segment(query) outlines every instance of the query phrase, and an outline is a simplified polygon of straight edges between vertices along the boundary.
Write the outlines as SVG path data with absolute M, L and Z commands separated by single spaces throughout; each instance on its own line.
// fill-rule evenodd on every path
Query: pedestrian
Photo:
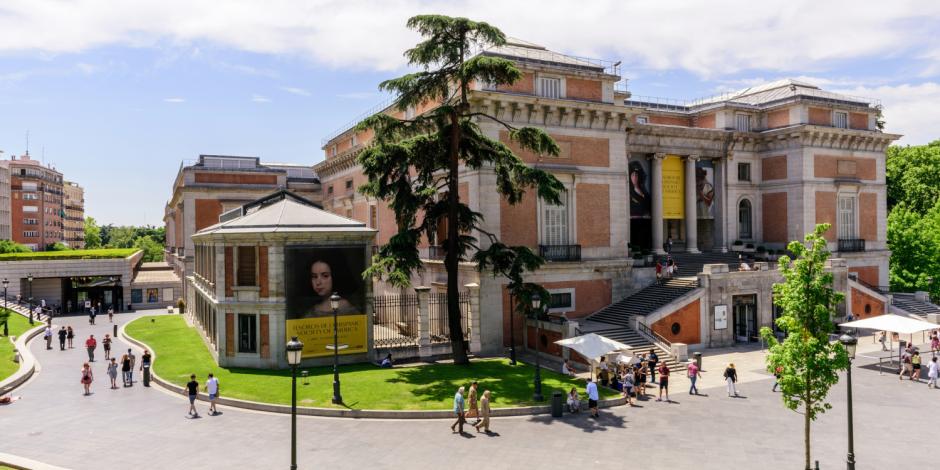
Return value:
M 113 323 L 113 319 L 114 311 L 113 306 L 108 308 L 108 313 L 109 323 Z
M 650 350 L 649 354 L 647 356 L 647 360 L 649 368 L 650 374 L 650 381 L 655 384 L 656 382 L 656 372 L 658 369 L 658 365 L 659 359 L 657 355 L 654 350 Z
M 46 349 L 51 351 L 52 347 L 52 343 L 51 343 L 53 335 L 51 327 L 51 325 L 47 325 L 44 330 L 43 336 L 45 340 L 46 344 Z
M 656 280 L 657 284 L 662 284 L 663 278 L 663 265 L 661 260 L 657 259 L 656 266 L 655 265 Z
M 107 373 L 111 381 L 111 389 L 117 389 L 116 382 L 118 365 L 115 358 L 111 357 L 110 362 L 107 367 Z
M 210 404 L 209 411 L 209 415 L 213 416 L 217 414 L 216 405 L 216 401 L 219 395 L 219 383 L 218 379 L 214 377 L 212 373 L 209 373 L 206 384 L 206 391 L 209 396 Z
M 482 418 L 475 426 L 475 427 L 479 433 L 481 427 L 483 427 L 484 432 L 488 434 L 491 432 L 489 427 L 490 421 L 490 415 L 491 409 L 490 404 L 491 392 L 487 390 L 484 391 L 482 399 L 480 401 L 480 411 Z
M 733 397 L 731 396 L 737 397 L 738 393 L 736 389 L 735 384 L 737 381 L 737 376 L 735 366 L 731 362 L 724 372 L 724 378 L 726 379 L 727 385 L 728 397 Z
M 110 335 L 106 333 L 102 341 L 102 344 L 105 355 L 105 360 L 111 359 L 111 353 L 110 355 L 112 340 Z
M 575 387 L 572 387 L 568 394 L 566 402 L 568 409 L 570 413 L 575 413 L 579 411 L 581 404 L 579 396 L 577 391 Z
M 881 345 L 882 351 L 887 351 L 889 350 L 886 345 L 887 338 L 886 337 L 886 333 L 885 331 L 881 331 L 880 335 L 878 340 Z
M 142 358 L 140 369 L 144 377 L 144 386 L 149 387 L 149 371 L 151 366 L 152 356 L 149 350 L 145 349 Z
M 588 407 L 591 411 L 591 417 L 596 419 L 599 417 L 598 410 L 598 405 L 599 395 L 598 391 L 597 384 L 589 378 L 587 382 L 586 389 L 586 393 L 588 396 Z
M 673 241 L 671 236 L 669 237 L 667 237 L 666 246 L 666 251 L 667 253 L 671 253 L 673 245 Z
M 668 392 L 668 387 L 670 370 L 665 363 L 661 363 L 659 367 L 660 378 L 659 385 L 659 396 L 657 401 L 662 401 L 663 392 L 665 391 L 666 399 L 667 403 L 671 402 Z
M 89 362 L 94 362 L 94 353 L 97 345 L 97 341 L 95 340 L 94 335 L 90 335 L 88 339 L 86 340 L 85 345 L 89 358 Z
M 195 407 L 195 401 L 197 397 L 198 393 L 199 384 L 196 380 L 196 375 L 191 373 L 191 380 L 186 384 L 190 406 L 189 411 L 189 415 L 195 418 L 199 417 L 198 413 Z
M 937 384 L 938 374 L 938 366 L 937 357 L 933 357 L 928 365 L 928 388 L 937 388 Z
M 129 386 L 131 370 L 131 363 L 130 359 L 127 354 L 123 354 L 121 360 L 121 367 L 123 383 L 124 388 Z
M 696 386 L 697 379 L 701 377 L 701 373 L 695 361 L 689 363 L 687 370 L 687 374 L 690 380 L 691 384 L 689 392 L 690 396 L 691 394 L 698 395 L 698 390 Z
M 562 371 L 563 375 L 570 376 L 574 376 L 576 375 L 574 371 L 570 365 L 569 360 L 565 359 L 562 366 Z
M 91 325 L 95 325 L 95 321 L 96 313 L 94 307 L 92 307 L 89 314 L 89 324 Z
M 912 378 L 912 371 L 913 373 L 911 357 L 912 357 L 909 346 L 901 355 L 901 367 L 899 375 L 899 380 L 903 380 L 903 376 L 906 374 Z
M 641 395 L 646 396 L 646 388 L 648 372 L 648 364 L 645 360 L 640 363 L 637 385 L 638 389 L 638 400 Z
M 775 379 L 772 389 L 772 392 L 776 392 L 779 385 L 779 380 L 783 372 L 783 367 L 781 366 L 777 366 L 774 371 L 774 375 Z
M 84 394 L 86 396 L 90 395 L 90 387 L 93 381 L 93 373 L 89 363 L 85 362 L 81 370 L 81 383 L 83 384 Z
M 609 382 L 609 368 L 604 356 L 601 356 L 599 366 L 599 378 L 602 386 L 608 386 Z
M 466 417 L 471 417 L 475 418 L 475 422 L 471 424 L 475 426 L 481 422 L 478 400 L 478 381 L 472 381 L 468 394 L 469 405 Z
M 66 327 L 67 329 L 67 337 L 68 347 L 69 349 L 73 348 L 74 331 L 70 325 Z
M 921 374 L 921 357 L 918 351 L 915 350 L 911 358 L 912 371 L 911 372 L 911 380 L 919 381 Z
M 454 403 L 453 410 L 456 416 L 456 421 L 451 425 L 452 432 L 457 432 L 463 435 L 463 426 L 465 422 L 464 405 L 465 404 L 463 395 L 465 390 L 462 386 L 457 389 L 454 399 Z
M 932 354 L 935 358 L 939 352 L 940 354 L 940 335 L 935 331 L 931 337 L 931 347 Z
M 133 353 L 131 348 L 128 348 L 127 355 L 130 361 L 130 366 L 128 374 L 128 386 L 133 386 L 133 371 L 136 364 L 136 358 Z
M 62 326 L 58 332 L 58 337 L 60 348 L 60 350 L 65 350 L 67 335 L 68 337 L 68 331 L 67 331 L 65 326 Z

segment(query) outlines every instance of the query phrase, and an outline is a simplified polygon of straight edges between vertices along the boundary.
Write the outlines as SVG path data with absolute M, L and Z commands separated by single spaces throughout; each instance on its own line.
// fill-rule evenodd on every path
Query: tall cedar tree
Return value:
M 776 325 L 788 335 L 780 343 L 769 326 L 761 328 L 761 335 L 769 346 L 766 364 L 768 372 L 774 373 L 778 368 L 782 369 L 779 380 L 784 406 L 804 415 L 805 468 L 810 470 L 810 423 L 832 406 L 825 401 L 831 387 L 839 381 L 838 372 L 847 368 L 849 363 L 845 349 L 839 342 L 829 342 L 829 335 L 833 330 L 833 319 L 836 305 L 843 301 L 844 295 L 832 289 L 833 275 L 824 269 L 829 253 L 823 234 L 830 228 L 829 224 L 816 225 L 814 233 L 806 235 L 805 244 L 794 240 L 788 244 L 788 250 L 794 254 L 794 259 L 784 256 L 780 258 L 779 265 L 785 282 L 774 285 L 774 303 L 783 309 L 783 313 L 776 321 Z
M 490 269 L 494 275 L 510 275 L 511 289 L 532 289 L 533 285 L 521 282 L 522 273 L 539 268 L 545 260 L 527 248 L 506 246 L 483 227 L 483 217 L 460 200 L 458 193 L 458 168 L 462 165 L 469 170 L 485 169 L 495 172 L 498 192 L 511 204 L 519 203 L 527 189 L 534 189 L 543 200 L 557 204 L 563 185 L 549 173 L 529 167 L 504 144 L 484 136 L 477 124 L 478 120 L 490 120 L 506 128 L 512 141 L 522 148 L 538 154 L 558 155 L 559 148 L 545 132 L 530 127 L 515 128 L 485 113 L 472 111 L 468 95 L 472 81 L 507 86 L 523 76 L 510 60 L 471 53 L 488 47 L 505 45 L 507 39 L 500 30 L 486 23 L 437 15 L 423 15 L 410 18 L 406 25 L 417 31 L 426 39 L 404 53 L 409 63 L 424 70 L 380 83 L 380 89 L 397 94 L 396 108 L 401 111 L 432 105 L 428 111 L 409 119 L 398 119 L 384 113 L 375 114 L 359 123 L 357 130 L 373 129 L 374 142 L 360 154 L 357 160 L 370 180 L 359 189 L 362 193 L 387 201 L 395 214 L 398 232 L 382 247 L 364 276 L 385 276 L 391 284 L 401 287 L 409 286 L 411 274 L 422 267 L 417 246 L 422 234 L 432 239 L 440 223 L 446 223 L 446 233 L 443 243 L 447 276 L 447 300 L 448 322 L 455 364 L 469 364 L 458 303 L 458 262 L 467 260 L 468 251 L 477 250 L 473 258 L 479 270 Z M 488 239 L 488 248 L 481 249 L 476 238 L 471 235 L 475 231 Z

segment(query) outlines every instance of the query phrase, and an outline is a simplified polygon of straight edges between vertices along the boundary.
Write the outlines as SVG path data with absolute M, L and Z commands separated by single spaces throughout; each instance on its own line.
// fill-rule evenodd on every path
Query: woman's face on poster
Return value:
M 639 182 L 639 176 L 638 172 L 634 170 L 630 172 L 630 179 L 632 184 L 634 188 L 637 188 L 637 186 Z
M 331 295 L 333 288 L 332 268 L 326 263 L 321 261 L 317 261 L 311 265 L 310 272 L 310 280 L 312 289 L 318 296 L 323 297 Z

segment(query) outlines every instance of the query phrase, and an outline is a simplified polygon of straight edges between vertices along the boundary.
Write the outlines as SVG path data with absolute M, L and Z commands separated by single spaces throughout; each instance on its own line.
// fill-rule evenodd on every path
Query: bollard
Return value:
M 552 393 L 551 410 L 551 416 L 557 418 L 562 417 L 564 401 L 562 393 L 557 390 Z
M 113 326 L 113 338 L 117 338 L 118 336 L 118 326 L 119 325 L 115 324 Z
M 144 365 L 143 368 L 143 384 L 145 387 L 149 387 L 151 377 L 150 370 L 150 366 L 148 365 Z

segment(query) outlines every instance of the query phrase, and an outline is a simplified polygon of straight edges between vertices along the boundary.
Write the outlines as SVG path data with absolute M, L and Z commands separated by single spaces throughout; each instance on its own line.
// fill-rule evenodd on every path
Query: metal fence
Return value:
M 414 294 L 398 295 L 397 294 L 375 296 L 374 301 L 373 335 L 375 348 L 406 348 L 418 346 L 419 324 L 419 307 L 418 296 Z
M 445 343 L 450 342 L 450 332 L 447 313 L 447 293 L 430 294 L 429 304 L 430 324 L 430 334 L 432 343 Z M 459 296 L 459 304 L 461 317 L 460 321 L 463 331 L 465 340 L 469 340 L 470 336 L 469 310 L 470 304 L 470 296 L 469 292 L 461 292 Z

